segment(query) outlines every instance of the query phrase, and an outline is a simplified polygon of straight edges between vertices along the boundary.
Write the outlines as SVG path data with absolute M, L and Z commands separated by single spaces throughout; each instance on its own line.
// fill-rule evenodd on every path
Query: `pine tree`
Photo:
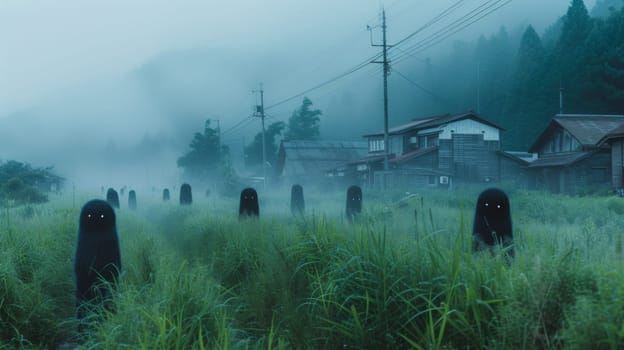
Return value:
M 540 112 L 543 107 L 543 97 L 544 92 L 540 87 L 541 78 L 546 57 L 546 53 L 539 36 L 532 26 L 528 26 L 521 39 L 520 46 L 514 61 L 508 92 L 508 96 L 503 113 L 505 119 L 502 124 L 508 131 L 506 135 L 505 146 L 513 149 L 524 150 L 530 146 L 530 142 L 534 139 L 551 116 Z
M 289 140 L 313 140 L 318 139 L 320 135 L 319 126 L 321 111 L 317 109 L 313 110 L 311 108 L 313 103 L 309 98 L 304 97 L 301 107 L 293 112 L 288 122 L 288 129 L 284 137 Z
M 203 133 L 196 132 L 189 146 L 191 150 L 184 155 L 178 158 L 177 163 L 178 167 L 183 168 L 186 176 L 190 178 L 204 180 L 215 175 L 218 171 L 218 167 L 222 165 L 222 159 L 228 154 L 228 147 L 220 147 L 220 143 L 218 130 L 210 127 L 210 121 L 207 120 L 205 126 Z
M 276 137 L 281 134 L 285 127 L 285 123 L 280 121 L 281 122 L 276 122 L 269 125 L 265 132 L 265 148 L 267 157 L 267 161 L 271 164 L 275 164 L 275 160 L 277 156 L 278 147 L 276 144 Z M 245 162 L 246 166 L 254 166 L 262 164 L 262 132 L 260 132 L 255 135 L 253 142 L 249 145 L 245 147 Z

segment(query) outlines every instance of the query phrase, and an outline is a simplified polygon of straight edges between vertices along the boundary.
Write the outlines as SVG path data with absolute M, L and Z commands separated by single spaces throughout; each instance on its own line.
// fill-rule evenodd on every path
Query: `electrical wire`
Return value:
M 406 56 L 418 54 L 442 42 L 451 36 L 463 30 L 495 12 L 513 1 L 514 0 L 490 0 L 477 7 L 464 16 L 413 45 L 405 49 L 403 53 L 393 56 L 394 64 L 397 64 L 406 59 Z
M 393 68 L 392 72 L 397 74 L 402 78 L 413 85 L 417 87 L 429 95 L 433 97 L 441 103 L 445 105 L 449 105 L 450 104 L 449 100 L 445 98 L 440 96 L 428 89 L 419 84 L 408 77 L 399 71 Z

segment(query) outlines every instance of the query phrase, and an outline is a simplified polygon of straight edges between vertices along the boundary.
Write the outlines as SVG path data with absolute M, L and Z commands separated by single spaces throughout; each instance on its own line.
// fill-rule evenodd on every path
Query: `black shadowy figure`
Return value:
M 248 217 L 259 217 L 259 211 L 258 196 L 256 190 L 252 188 L 246 188 L 241 191 L 240 199 L 239 212 L 239 218 Z
M 108 202 L 101 200 L 91 200 L 84 205 L 80 213 L 77 244 L 74 263 L 74 268 L 76 288 L 77 310 L 77 318 L 82 321 L 92 310 L 96 310 L 101 307 L 111 310 L 111 288 L 115 286 L 121 267 L 120 251 L 116 226 L 114 209 Z
M 305 204 L 303 192 L 303 188 L 300 184 L 296 184 L 291 187 L 291 201 L 290 205 L 291 211 L 293 215 L 302 215 L 305 210 Z
M 170 192 L 168 188 L 165 188 L 164 190 L 163 188 L 162 199 L 165 203 L 166 202 L 170 200 Z
M 473 230 L 473 251 L 477 251 L 494 246 L 496 244 L 500 244 L 506 249 L 507 253 L 510 257 L 514 256 L 513 244 L 512 225 L 509 200 L 506 194 L 502 190 L 494 188 L 489 188 L 482 192 L 478 197 L 475 214 Z
M 137 206 L 136 192 L 134 190 L 130 190 L 128 193 L 128 205 L 129 209 L 134 210 L 136 210 Z
M 119 197 L 117 192 L 112 188 L 107 189 L 106 200 L 113 208 L 115 208 L 119 209 L 120 207 Z
M 349 187 L 347 191 L 346 206 L 346 215 L 349 222 L 353 222 L 357 216 L 361 213 L 362 205 L 362 191 L 360 187 L 355 185 Z
M 183 205 L 191 205 L 192 203 L 192 192 L 191 187 L 189 184 L 185 183 L 180 187 L 180 204 Z

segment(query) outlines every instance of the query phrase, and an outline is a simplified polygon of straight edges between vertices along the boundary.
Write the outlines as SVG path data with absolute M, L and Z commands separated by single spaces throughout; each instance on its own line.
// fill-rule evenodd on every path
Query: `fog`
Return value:
M 251 92 L 263 84 L 266 105 L 271 106 L 341 74 L 379 52 L 379 47 L 371 47 L 367 25 L 373 27 L 372 41 L 380 43 L 379 14 L 383 6 L 387 13 L 389 43 L 395 42 L 412 33 L 457 1 L 374 0 L 256 1 L 182 1 L 148 0 L 99 2 L 76 0 L 39 1 L 31 0 L 7 0 L 0 3 L 0 160 L 14 159 L 38 166 L 53 166 L 70 181 L 83 186 L 120 185 L 142 182 L 151 185 L 180 182 L 181 178 L 175 160 L 185 152 L 194 132 L 202 130 L 205 119 L 218 119 L 224 132 L 223 142 L 230 146 L 237 171 L 244 173 L 241 165 L 243 142 L 249 142 L 260 128 L 260 121 L 231 129 L 252 113 L 258 97 Z M 362 134 L 380 129 L 383 124 L 380 64 L 370 64 L 354 73 L 306 94 L 322 112 L 320 137 L 328 139 L 360 140 Z M 498 30 L 502 25 L 513 31 L 531 24 L 541 33 L 565 13 L 570 0 L 514 0 L 492 14 L 414 57 L 397 64 L 397 69 L 412 69 L 427 58 L 442 56 L 455 40 L 473 41 Z M 409 104 L 410 88 L 390 81 L 391 125 L 420 115 L 421 111 Z M 268 123 L 279 120 L 285 121 L 300 104 L 303 96 L 267 109 Z M 466 0 L 436 28 L 443 27 L 486 1 L 481 0 Z M 425 37 L 427 30 L 411 38 L 415 42 Z M 458 112 L 441 105 L 439 113 Z M 585 0 L 590 9 L 596 1 Z

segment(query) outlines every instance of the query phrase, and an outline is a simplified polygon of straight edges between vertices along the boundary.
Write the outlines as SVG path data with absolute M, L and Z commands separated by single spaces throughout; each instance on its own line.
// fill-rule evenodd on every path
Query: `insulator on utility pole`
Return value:
M 382 11 L 382 29 L 383 35 L 382 40 L 382 44 L 372 44 L 372 33 L 371 36 L 371 46 L 379 46 L 383 48 L 383 61 L 374 61 L 371 63 L 379 63 L 383 65 L 383 74 L 384 96 L 384 172 L 389 170 L 388 160 L 389 156 L 389 150 L 388 113 L 388 87 L 387 78 L 390 71 L 390 67 L 387 55 L 387 50 L 394 45 L 387 44 L 387 38 L 386 34 L 387 30 L 386 21 L 385 8 Z M 371 27 L 367 26 L 368 31 L 373 29 Z
M 255 92 L 260 92 L 260 105 L 256 105 L 256 117 L 261 117 L 262 127 L 262 160 L 263 182 L 263 189 L 266 189 L 266 154 L 265 131 L 265 115 L 264 110 L 263 89 L 262 84 L 260 84 L 260 90 Z

